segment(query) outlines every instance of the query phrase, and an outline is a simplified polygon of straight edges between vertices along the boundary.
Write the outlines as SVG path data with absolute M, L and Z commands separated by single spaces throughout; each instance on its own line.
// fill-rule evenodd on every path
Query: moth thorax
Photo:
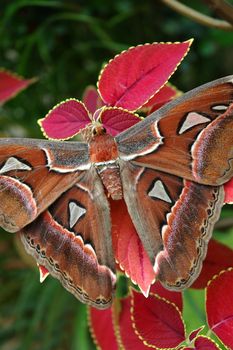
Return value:
M 110 197 L 114 200 L 118 200 L 122 199 L 123 194 L 119 167 L 117 163 L 109 165 L 108 164 L 104 165 L 97 165 L 96 167 L 99 175 L 105 188 L 106 188 L 108 196 Z
M 89 149 L 90 159 L 92 163 L 105 162 L 111 161 L 112 160 L 116 160 L 118 157 L 118 152 L 117 145 L 114 139 L 111 135 L 105 134 L 101 134 L 93 137 L 91 141 L 89 143 Z

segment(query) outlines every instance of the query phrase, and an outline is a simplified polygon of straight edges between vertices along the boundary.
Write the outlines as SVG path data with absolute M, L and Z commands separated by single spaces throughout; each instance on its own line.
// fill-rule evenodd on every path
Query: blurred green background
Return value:
M 229 74 L 233 74 L 233 33 L 203 26 L 192 21 L 176 13 L 157 0 L 125 0 L 57 1 L 49 0 L 45 1 L 1 0 L 0 7 L 0 65 L 27 78 L 37 77 L 39 81 L 0 108 L 0 136 L 43 137 L 36 122 L 39 117 L 44 117 L 50 108 L 65 98 L 74 97 L 81 99 L 85 87 L 90 84 L 95 84 L 102 65 L 116 54 L 132 45 L 158 41 L 181 41 L 191 38 L 195 39 L 190 52 L 170 81 L 181 90 L 186 91 L 201 84 Z M 82 350 L 95 349 L 88 333 L 85 307 L 68 294 L 58 283 L 50 278 L 41 286 L 38 281 L 39 277 L 37 271 L 30 268 L 20 256 L 16 241 L 11 234 L 2 233 L 0 243 L 0 350 L 50 350 Z M 198 305 L 198 295 L 190 293 L 186 296 L 190 303 L 186 311 L 189 316 L 195 311 L 194 321 L 188 327 L 203 324 L 204 312 Z M 183 3 L 190 4 L 203 13 L 215 16 L 203 1 L 183 1 Z M 232 228 L 218 233 L 218 237 L 233 247 Z M 232 209 L 229 205 L 223 212 L 223 217 L 232 217 Z

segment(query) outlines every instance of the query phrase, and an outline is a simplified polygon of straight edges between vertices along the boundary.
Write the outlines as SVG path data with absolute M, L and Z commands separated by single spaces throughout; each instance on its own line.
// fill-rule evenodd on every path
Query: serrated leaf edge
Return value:
M 134 308 L 134 299 L 133 295 L 132 290 L 130 290 L 131 296 L 131 300 L 130 315 L 132 323 L 132 326 L 135 332 L 135 333 L 145 346 L 158 350 L 172 350 L 177 349 L 179 345 L 175 346 L 177 347 L 167 348 L 159 348 L 152 344 L 149 344 L 140 334 L 136 326 L 135 321 L 133 314 Z M 161 300 L 172 306 L 176 309 L 179 314 L 179 315 L 184 327 L 184 335 L 186 339 L 186 327 L 182 314 L 177 306 L 172 302 L 163 297 L 160 296 L 156 293 L 149 293 L 149 296 L 153 296 L 160 300 Z
M 49 137 L 43 127 L 42 122 L 48 117 L 51 112 L 61 105 L 67 102 L 71 101 L 75 101 L 81 103 L 86 111 L 91 123 L 92 119 L 91 120 L 91 115 L 87 108 L 83 102 L 75 98 L 69 98 L 60 102 L 50 109 L 44 118 L 41 118 L 37 120 L 37 122 L 44 137 L 50 140 L 55 141 L 64 141 L 68 140 L 81 133 L 84 128 L 75 133 L 68 137 L 59 139 L 57 138 L 53 138 Z
M 101 70 L 98 77 L 97 82 L 97 90 L 102 100 L 105 102 L 101 93 L 99 89 L 99 83 L 101 79 L 103 73 L 107 66 L 115 59 L 119 56 L 127 51 L 129 51 L 137 47 L 150 45 L 157 44 L 167 44 L 169 45 L 174 44 L 189 43 L 188 47 L 184 55 L 174 69 L 162 86 L 160 86 L 160 88 L 156 90 L 156 92 L 151 96 L 141 105 L 136 109 L 130 111 L 134 112 L 138 110 L 152 98 L 155 94 L 159 92 L 162 87 L 166 84 L 170 78 L 176 71 L 183 60 L 187 55 L 189 51 L 191 46 L 194 39 L 192 38 L 180 43 L 179 41 L 175 42 L 157 42 L 141 44 L 134 46 L 132 46 L 126 50 L 124 50 L 120 53 L 116 55 L 105 64 Z

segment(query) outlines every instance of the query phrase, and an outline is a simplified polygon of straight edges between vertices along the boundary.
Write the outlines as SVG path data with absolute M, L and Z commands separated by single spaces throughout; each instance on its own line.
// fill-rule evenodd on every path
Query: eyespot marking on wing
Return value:
M 148 193 L 148 194 L 150 197 L 160 199 L 166 202 L 171 203 L 172 203 L 172 201 L 166 190 L 164 185 L 162 181 L 160 180 L 156 180 L 153 185 L 153 186 Z
M 69 206 L 69 222 L 70 228 L 73 228 L 81 217 L 85 215 L 86 211 L 86 209 L 80 205 L 73 201 L 70 201 Z
M 189 129 L 197 125 L 212 121 L 210 119 L 198 113 L 194 112 L 189 112 L 191 113 L 188 113 L 183 123 L 180 128 L 179 132 L 177 133 L 181 134 L 188 130 Z
M 30 166 L 14 157 L 9 157 L 3 166 L 0 170 L 0 174 L 2 174 L 8 172 L 12 170 L 24 170 L 29 171 L 33 169 Z

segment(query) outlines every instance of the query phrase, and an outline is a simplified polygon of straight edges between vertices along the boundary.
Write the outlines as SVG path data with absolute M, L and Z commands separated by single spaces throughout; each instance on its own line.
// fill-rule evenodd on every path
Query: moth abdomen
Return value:
M 123 193 L 121 179 L 120 174 L 120 170 L 119 165 L 115 162 L 111 164 L 96 165 L 97 171 L 101 179 L 103 184 L 106 189 L 109 196 L 114 200 L 118 200 L 122 199 Z

